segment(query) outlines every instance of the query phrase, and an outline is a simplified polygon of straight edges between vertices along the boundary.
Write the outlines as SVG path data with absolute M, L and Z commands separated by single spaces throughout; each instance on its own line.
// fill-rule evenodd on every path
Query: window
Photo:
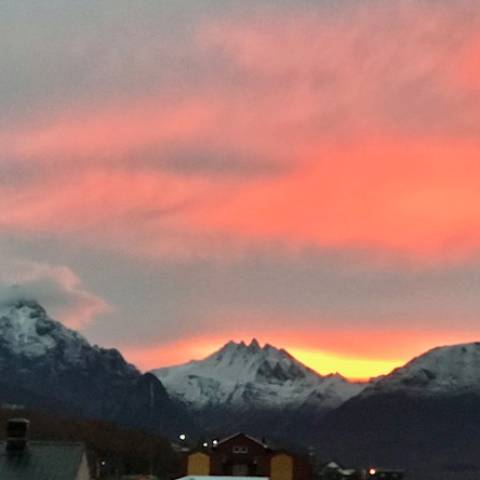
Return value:
M 234 446 L 233 449 L 233 453 L 236 454 L 247 454 L 248 452 L 248 447 L 244 446 Z

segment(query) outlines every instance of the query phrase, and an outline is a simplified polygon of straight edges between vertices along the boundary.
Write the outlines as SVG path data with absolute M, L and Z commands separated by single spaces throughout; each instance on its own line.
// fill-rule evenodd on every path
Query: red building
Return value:
M 242 433 L 238 433 L 229 437 L 216 441 L 214 440 L 210 446 L 188 452 L 185 458 L 185 474 L 191 476 L 205 475 L 212 476 L 267 477 L 273 480 L 311 480 L 311 468 L 306 460 L 285 450 L 272 449 L 264 442 Z

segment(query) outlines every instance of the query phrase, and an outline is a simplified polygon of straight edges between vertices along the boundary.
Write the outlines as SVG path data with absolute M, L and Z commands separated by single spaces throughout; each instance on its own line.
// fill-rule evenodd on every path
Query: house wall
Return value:
M 279 454 L 271 456 L 270 479 L 273 480 L 293 480 L 294 472 L 294 462 L 292 457 L 284 453 Z
M 187 463 L 187 475 L 198 475 L 202 476 L 206 475 L 210 475 L 210 457 L 206 454 L 201 452 L 197 452 L 188 456 Z
M 270 465 L 268 452 L 263 445 L 255 441 L 244 435 L 239 435 L 221 443 L 211 454 L 212 461 L 211 470 L 211 475 L 229 475 L 241 473 L 246 476 L 269 476 Z M 243 448 L 248 450 L 244 453 L 237 453 L 234 451 Z
M 93 477 L 91 476 L 89 468 L 87 459 L 86 454 L 83 454 L 82 457 L 79 467 L 77 475 L 74 480 L 92 480 Z
M 294 480 L 311 480 L 313 477 L 312 466 L 310 462 L 306 458 L 302 457 L 294 456 Z
M 312 476 L 311 466 L 306 458 L 291 454 L 287 451 L 272 451 L 261 443 L 245 435 L 241 434 L 220 443 L 217 447 L 210 450 L 196 451 L 184 456 L 182 470 L 187 475 L 234 476 L 254 476 L 269 477 L 273 480 L 311 480 Z

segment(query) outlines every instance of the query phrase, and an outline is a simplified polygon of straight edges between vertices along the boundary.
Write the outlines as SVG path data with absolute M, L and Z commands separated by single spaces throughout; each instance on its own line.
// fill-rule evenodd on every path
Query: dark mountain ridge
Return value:
M 480 364 L 480 343 L 435 348 L 390 373 L 355 391 L 354 387 L 339 376 L 318 377 L 284 351 L 268 345 L 260 347 L 256 341 L 248 345 L 231 342 L 204 361 L 193 362 L 177 368 L 155 372 L 166 380 L 165 387 L 153 374 L 143 374 L 126 362 L 118 351 L 90 345 L 82 336 L 50 318 L 37 302 L 23 301 L 0 308 L 0 403 L 19 404 L 52 412 L 110 421 L 125 426 L 176 437 L 179 432 L 188 431 L 192 437 L 198 430 L 190 415 L 202 415 L 202 424 L 210 434 L 222 436 L 239 430 L 276 439 L 283 444 L 315 449 L 320 460 L 336 459 L 348 466 L 380 465 L 408 469 L 410 479 L 451 478 L 473 478 L 480 473 Z M 325 401 L 333 402 L 330 409 L 323 408 Z
M 474 478 L 467 476 L 480 474 L 480 391 L 480 343 L 472 343 L 436 348 L 415 358 L 404 366 L 376 380 L 362 392 L 322 418 L 312 418 L 310 425 L 301 427 L 297 433 L 305 437 L 305 442 L 314 445 L 323 458 L 339 458 L 345 463 L 355 465 L 387 465 L 405 468 L 410 471 L 409 478 L 427 479 L 432 478 Z
M 3 307 L 0 312 L 0 401 L 4 403 L 18 403 L 36 408 L 40 406 L 86 418 L 95 418 L 166 435 L 175 436 L 187 426 L 194 432 L 195 428 L 186 410 L 169 396 L 160 381 L 152 374 L 142 374 L 132 365 L 128 364 L 117 350 L 93 346 L 82 336 L 48 317 L 44 308 L 34 301 L 22 300 Z

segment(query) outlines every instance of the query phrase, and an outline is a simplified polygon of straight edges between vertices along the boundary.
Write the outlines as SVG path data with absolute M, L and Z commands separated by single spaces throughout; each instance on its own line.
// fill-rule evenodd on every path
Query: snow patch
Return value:
M 466 392 L 480 392 L 480 343 L 463 344 L 435 348 L 415 358 L 402 367 L 395 370 L 390 374 L 379 378 L 361 394 L 365 396 L 382 393 L 390 393 L 400 391 L 414 395 L 456 394 Z
M 287 352 L 267 344 L 262 348 L 255 338 L 250 344 L 230 342 L 204 360 L 190 362 L 182 365 L 157 369 L 152 371 L 162 382 L 170 394 L 187 404 L 190 408 L 199 410 L 204 408 L 221 406 L 226 407 L 245 408 L 253 406 L 259 408 L 298 408 L 304 405 L 315 406 L 322 408 L 334 408 L 361 391 L 365 385 L 349 382 L 338 374 L 326 376 L 321 376 L 298 361 Z

